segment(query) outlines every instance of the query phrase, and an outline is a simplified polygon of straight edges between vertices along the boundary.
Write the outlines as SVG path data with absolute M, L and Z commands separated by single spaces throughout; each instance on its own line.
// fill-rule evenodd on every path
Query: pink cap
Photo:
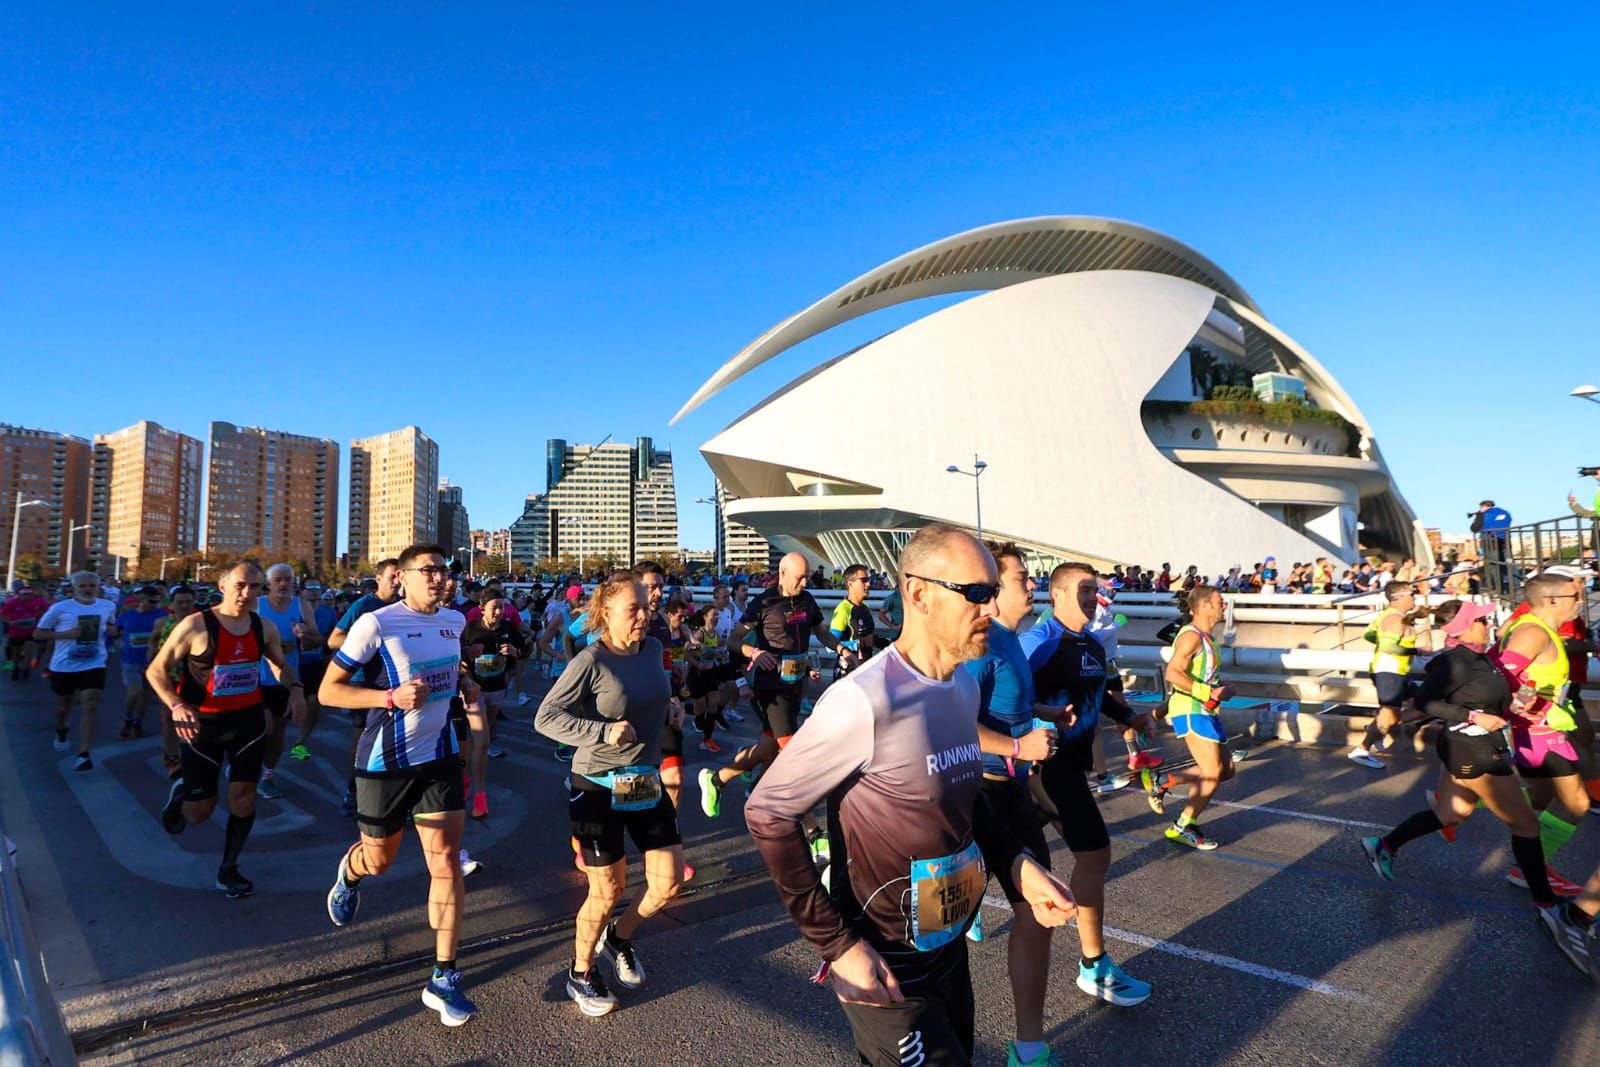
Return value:
M 564 595 L 567 601 L 576 601 L 580 599 L 582 594 L 582 589 L 578 586 L 570 586 L 566 591 Z
M 1474 623 L 1480 619 L 1491 617 L 1495 612 L 1495 608 L 1491 605 L 1469 602 L 1465 602 L 1452 619 L 1441 628 L 1446 635 L 1459 637 Z

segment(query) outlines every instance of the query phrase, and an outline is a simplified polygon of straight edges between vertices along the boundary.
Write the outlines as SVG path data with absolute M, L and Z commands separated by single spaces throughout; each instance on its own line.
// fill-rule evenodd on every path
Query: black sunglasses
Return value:
M 974 583 L 960 584 L 934 578 L 907 573 L 908 578 L 916 578 L 959 593 L 970 603 L 979 605 L 991 602 L 996 598 L 1000 589 L 1000 585 L 987 583 Z

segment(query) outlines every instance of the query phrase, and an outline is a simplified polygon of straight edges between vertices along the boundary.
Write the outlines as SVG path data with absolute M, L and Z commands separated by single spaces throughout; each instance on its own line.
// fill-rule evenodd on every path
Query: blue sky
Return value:
M 148 417 L 204 439 L 211 418 L 333 437 L 341 442 L 415 422 L 441 443 L 442 473 L 463 486 L 474 526 L 505 526 L 543 481 L 543 439 L 653 436 L 676 451 L 684 544 L 710 546 L 709 473 L 695 450 L 729 420 L 803 368 L 927 311 L 923 305 L 889 311 L 811 341 L 753 374 L 669 431 L 666 420 L 718 365 L 770 325 L 877 263 L 960 229 L 1029 214 L 1098 214 L 1137 220 L 1195 246 L 1238 279 L 1271 317 L 1339 376 L 1373 424 L 1403 491 L 1425 522 L 1455 530 L 1483 494 L 1529 519 L 1558 514 L 1578 464 L 1600 464 L 1600 410 L 1567 398 L 1571 386 L 1600 378 L 1594 250 L 1600 243 L 1600 81 L 1594 74 L 1595 16 L 1531 20 L 1465 5 L 1330 17 L 1283 7 L 1176 8 L 708 6 L 476 7 L 473 14 L 348 4 L 258 8 L 39 5 L 0 13 L 0 418 L 89 436 Z M 883 412 L 818 412 L 818 435 L 853 416 L 881 426 Z

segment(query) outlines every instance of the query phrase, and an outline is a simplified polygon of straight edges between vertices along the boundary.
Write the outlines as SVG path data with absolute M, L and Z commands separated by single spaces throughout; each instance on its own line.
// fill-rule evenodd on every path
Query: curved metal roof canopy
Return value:
M 989 291 L 1046 276 L 1096 270 L 1132 270 L 1166 274 L 1201 284 L 1259 313 L 1253 301 L 1227 273 L 1193 249 L 1157 231 L 1125 221 L 1095 217 L 1049 216 L 1008 221 L 981 227 L 937 241 L 885 263 L 765 332 L 721 367 L 674 416 L 673 423 L 750 370 L 802 342 L 843 323 L 884 308 L 927 297 L 967 291 Z

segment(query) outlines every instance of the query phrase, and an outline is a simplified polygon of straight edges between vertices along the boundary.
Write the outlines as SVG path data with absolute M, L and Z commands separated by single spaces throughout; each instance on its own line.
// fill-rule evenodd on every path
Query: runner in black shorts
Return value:
M 681 726 L 683 712 L 661 667 L 662 645 L 648 634 L 648 594 L 631 573 L 621 571 L 595 589 L 587 619 L 591 642 L 573 657 L 544 698 L 536 716 L 536 729 L 554 741 L 575 746 L 567 813 L 589 883 L 588 895 L 577 915 L 574 961 L 565 976 L 566 992 L 585 1015 L 601 1016 L 615 1009 L 618 1001 L 593 961 L 597 955 L 608 959 L 618 985 L 631 991 L 644 983 L 645 969 L 630 941 L 643 921 L 662 909 L 681 889 L 683 854 L 676 813 L 659 771 L 664 726 Z M 625 834 L 643 857 L 646 889 L 624 914 L 607 923 L 626 886 Z
M 172 782 L 161 816 L 164 828 L 176 835 L 187 825 L 208 820 L 215 806 L 223 762 L 229 767 L 228 820 L 216 886 L 233 898 L 249 896 L 254 885 L 239 872 L 238 859 L 255 821 L 256 794 L 268 732 L 261 685 L 261 662 L 266 661 L 274 678 L 286 689 L 294 722 L 301 722 L 306 710 L 297 679 L 273 627 L 265 627 L 253 608 L 262 590 L 263 574 L 254 563 L 242 562 L 218 574 L 219 604 L 181 620 L 156 654 L 144 675 L 155 693 L 169 707 L 180 742 L 180 774 Z M 174 686 L 171 671 L 180 669 L 178 685 Z

